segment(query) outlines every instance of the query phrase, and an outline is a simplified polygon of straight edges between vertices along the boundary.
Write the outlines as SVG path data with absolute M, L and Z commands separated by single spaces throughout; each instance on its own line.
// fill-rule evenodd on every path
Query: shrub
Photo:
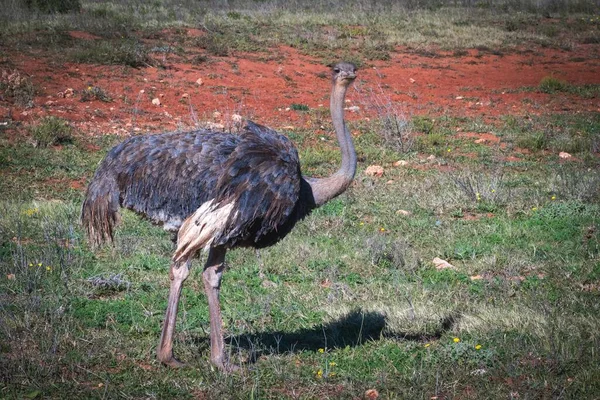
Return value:
M 76 50 L 72 56 L 75 62 L 84 63 L 110 65 L 125 65 L 137 68 L 155 64 L 154 60 L 149 56 L 148 51 L 144 45 L 135 40 L 124 39 L 117 41 L 96 41 Z
M 555 78 L 551 76 L 543 77 L 538 87 L 541 92 L 549 94 L 562 91 L 567 91 L 569 87 L 568 83 L 559 79 Z
M 95 100 L 99 100 L 105 102 L 109 102 L 113 100 L 108 93 L 101 88 L 96 86 L 89 86 L 82 92 L 80 101 L 85 102 Z
M 59 13 L 78 12 L 81 8 L 81 4 L 80 0 L 24 0 L 26 6 L 31 9 L 35 9 L 41 12 L 46 13 Z
M 39 124 L 28 128 L 35 142 L 36 147 L 47 147 L 56 144 L 73 142 L 73 128 L 69 125 L 67 121 L 61 118 L 52 116 L 47 116 L 42 119 Z
M 18 70 L 12 71 L 3 70 L 0 80 L 0 91 L 4 92 L 7 97 L 11 97 L 16 105 L 30 108 L 33 107 L 33 100 L 35 93 L 35 89 L 33 84 L 29 78 L 20 74 Z

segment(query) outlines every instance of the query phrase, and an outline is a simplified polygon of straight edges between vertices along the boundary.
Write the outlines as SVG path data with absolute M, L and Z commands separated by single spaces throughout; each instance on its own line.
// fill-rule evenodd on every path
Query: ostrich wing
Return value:
M 178 235 L 178 246 L 173 259 L 179 260 L 207 246 L 219 246 L 232 247 L 236 245 L 249 245 L 261 247 L 274 243 L 287 234 L 293 225 L 298 209 L 297 205 L 302 184 L 298 154 L 292 143 L 285 137 L 268 128 L 249 122 L 235 148 L 221 166 L 221 170 L 214 189 L 215 196 L 201 205 L 191 216 L 184 221 Z
M 167 230 L 177 231 L 183 221 L 201 205 L 215 196 L 215 187 L 224 163 L 240 141 L 240 136 L 226 133 L 205 131 L 194 131 L 185 133 L 172 133 L 133 137 L 123 142 L 111 150 L 96 172 L 93 186 L 99 192 L 109 192 L 118 197 L 121 205 L 147 217 L 156 223 L 163 223 Z

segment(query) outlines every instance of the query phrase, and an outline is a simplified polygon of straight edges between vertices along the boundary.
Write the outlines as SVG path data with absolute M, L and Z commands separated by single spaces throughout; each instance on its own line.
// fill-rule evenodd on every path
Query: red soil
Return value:
M 317 131 L 321 126 L 312 126 L 306 113 L 285 109 L 294 104 L 305 104 L 311 108 L 328 107 L 329 82 L 327 68 L 313 58 L 301 54 L 292 48 L 281 47 L 268 56 L 252 54 L 237 54 L 233 57 L 209 57 L 209 61 L 195 66 L 171 54 L 155 54 L 164 66 L 135 69 L 119 66 L 104 66 L 68 63 L 42 54 L 35 56 L 7 52 L 6 57 L 14 68 L 29 76 L 38 90 L 34 109 L 23 109 L 0 99 L 0 117 L 10 115 L 15 120 L 31 123 L 46 115 L 56 115 L 70 120 L 85 134 L 123 134 L 131 132 L 159 132 L 193 125 L 193 113 L 197 114 L 200 121 L 227 122 L 228 115 L 239 114 L 275 128 L 307 127 Z M 362 68 L 354 89 L 349 92 L 348 105 L 359 105 L 360 111 L 347 113 L 350 120 L 370 117 L 368 88 L 383 88 L 384 95 L 408 115 L 418 114 L 481 117 L 485 120 L 508 114 L 514 115 L 577 112 L 600 112 L 600 100 L 560 93 L 550 95 L 521 89 L 537 86 L 543 77 L 552 76 L 573 84 L 600 84 L 600 45 L 579 45 L 573 50 L 542 49 L 497 55 L 472 49 L 462 56 L 438 51 L 433 58 L 399 47 L 389 61 L 374 62 Z M 97 86 L 112 96 L 113 102 L 92 101 L 81 103 L 81 93 L 91 86 Z M 498 143 L 498 139 L 492 135 L 477 135 L 472 138 L 490 144 Z M 83 32 L 71 32 L 72 36 L 87 40 L 95 40 L 93 36 Z M 201 35 L 200 31 L 189 29 L 188 36 Z M 154 98 L 160 99 L 160 105 L 152 104 Z M 213 117 L 215 111 L 221 112 L 221 116 Z M 201 49 L 191 49 L 201 54 Z M 200 77 L 202 84 L 195 83 Z

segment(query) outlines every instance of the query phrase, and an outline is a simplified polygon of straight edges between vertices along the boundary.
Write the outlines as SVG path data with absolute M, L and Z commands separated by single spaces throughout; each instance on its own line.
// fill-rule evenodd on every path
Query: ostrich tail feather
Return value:
M 97 181 L 94 179 L 88 188 L 85 199 L 83 203 L 81 215 L 81 222 L 89 242 L 92 248 L 96 248 L 106 243 L 112 243 L 114 238 L 114 228 L 120 221 L 118 196 L 116 191 L 116 185 L 104 185 L 102 181 Z M 111 190 L 113 186 L 115 190 Z

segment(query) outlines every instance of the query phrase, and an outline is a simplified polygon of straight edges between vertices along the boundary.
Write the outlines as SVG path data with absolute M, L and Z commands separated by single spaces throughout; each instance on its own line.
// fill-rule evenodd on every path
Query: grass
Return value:
M 39 123 L 28 128 L 34 141 L 35 146 L 40 147 L 46 147 L 59 144 L 70 143 L 73 141 L 73 129 L 66 120 L 58 117 L 50 116 L 41 119 Z
M 178 354 L 193 365 L 191 369 L 174 371 L 158 366 L 153 355 L 166 302 L 167 268 L 172 248 L 167 234 L 127 212 L 114 247 L 91 253 L 77 224 L 80 196 L 54 189 L 41 196 L 32 192 L 16 201 L 6 197 L 1 203 L 0 317 L 2 321 L 1 393 L 5 397 L 147 397 L 291 398 L 295 393 L 305 398 L 351 398 L 375 388 L 383 398 L 480 396 L 506 397 L 515 392 L 524 398 L 562 394 L 568 398 L 588 398 L 598 394 L 598 311 L 597 303 L 600 253 L 598 191 L 600 177 L 584 165 L 556 171 L 552 163 L 541 158 L 524 171 L 506 164 L 502 169 L 462 164 L 463 176 L 454 176 L 433 169 L 422 171 L 403 168 L 385 171 L 392 185 L 358 179 L 351 191 L 316 211 L 279 245 L 257 253 L 242 249 L 231 252 L 222 290 L 223 316 L 232 358 L 247 364 L 241 375 L 222 376 L 208 365 L 208 314 L 197 265 L 184 288 L 176 344 Z M 59 150 L 4 143 L 5 150 L 14 154 L 26 151 L 31 155 L 2 164 L 2 171 L 23 185 L 35 185 L 36 175 L 17 173 L 19 167 L 32 171 L 40 168 L 22 161 L 44 153 L 50 175 L 65 174 L 49 155 L 51 150 L 78 161 L 89 155 L 73 143 Z M 436 129 L 472 126 L 479 122 L 464 119 L 437 119 Z M 591 125 L 579 117 L 558 119 L 565 129 Z M 366 154 L 384 151 L 384 141 L 361 142 Z M 458 269 L 437 271 L 430 261 L 441 256 Z M 77 172 L 90 177 L 96 161 L 76 164 Z M 508 118 L 497 129 L 513 129 L 521 123 Z M 322 147 L 312 149 L 315 158 L 330 159 Z M 589 187 L 578 186 L 587 173 Z M 411 210 L 409 217 L 395 212 L 400 209 Z M 540 117 L 546 125 L 557 117 Z
M 174 351 L 192 367 L 176 371 L 162 367 L 154 359 L 169 285 L 167 271 L 173 247 L 169 234 L 126 211 L 113 246 L 91 252 L 78 222 L 83 191 L 102 157 L 120 137 L 85 137 L 60 118 L 41 119 L 28 130 L 15 123 L 3 128 L 0 149 L 0 398 L 190 398 L 331 399 L 378 398 L 541 398 L 592 399 L 600 396 L 600 308 L 600 162 L 600 121 L 598 113 L 514 115 L 486 119 L 447 115 L 407 115 L 399 104 L 391 104 L 383 89 L 361 95 L 361 107 L 376 116 L 368 122 L 349 122 L 358 152 L 359 170 L 350 190 L 314 212 L 278 245 L 258 252 L 246 249 L 231 250 L 221 290 L 222 308 L 228 352 L 245 367 L 240 374 L 222 375 L 209 364 L 209 317 L 197 260 L 183 291 Z M 200 9 L 195 2 L 82 2 L 82 14 L 30 15 L 9 0 L 0 32 L 7 48 L 27 51 L 47 45 L 83 62 L 146 67 L 155 55 L 197 57 L 198 62 L 248 51 L 263 58 L 274 45 L 287 44 L 321 59 L 346 54 L 361 62 L 386 58 L 397 44 L 412 45 L 417 52 L 444 47 L 459 51 L 472 46 L 487 46 L 493 51 L 518 44 L 562 46 L 566 32 L 579 41 L 597 33 L 598 22 L 567 14 L 569 7 L 585 11 L 586 2 L 481 3 L 479 8 L 447 8 L 431 2 L 425 9 L 361 2 L 343 4 L 292 2 L 286 12 L 275 2 L 240 2 L 229 8 Z M 299 146 L 305 175 L 324 175 L 332 172 L 340 155 L 333 139 L 298 128 L 288 134 Z M 573 85 L 550 77 L 532 90 L 597 98 L 597 87 Z M 20 92 L 33 98 L 32 81 L 7 75 L 0 86 L 6 99 L 16 103 Z M 317 127 L 330 122 L 320 109 L 285 100 Z M 111 101 L 111 96 L 100 87 L 90 86 L 81 93 L 81 101 Z M 506 147 L 463 138 L 456 132 L 493 133 Z M 68 30 L 84 30 L 101 38 L 83 42 L 69 37 Z M 371 164 L 384 165 L 384 178 L 367 177 L 362 171 Z M 163 28 L 169 28 L 169 47 L 151 47 L 147 42 L 164 37 Z M 432 261 L 436 256 L 448 261 L 456 268 L 438 270 Z M 199 28 L 205 36 L 187 38 L 182 33 L 189 27 Z M 578 161 L 561 162 L 558 152 L 570 152 Z M 544 12 L 556 13 L 557 25 L 541 17 Z M 191 47 L 202 48 L 202 55 L 185 53 Z M 401 158 L 408 166 L 392 167 Z
M 383 2 L 376 5 L 359 0 L 341 3 L 298 1 L 281 8 L 278 1 L 259 2 L 239 1 L 234 9 L 214 5 L 209 8 L 191 2 L 175 3 L 169 0 L 150 2 L 131 0 L 123 2 L 81 2 L 81 12 L 60 14 L 34 13 L 15 0 L 5 0 L 6 6 L 1 21 L 0 38 L 23 51 L 30 51 L 26 45 L 29 40 L 62 53 L 68 48 L 72 59 L 79 62 L 141 66 L 152 62 L 140 40 L 149 37 L 175 37 L 179 42 L 191 41 L 211 57 L 225 57 L 237 52 L 261 52 L 267 55 L 278 46 L 287 45 L 328 62 L 341 58 L 357 62 L 388 59 L 396 46 L 407 46 L 419 52 L 424 50 L 424 46 L 456 51 L 472 48 L 518 49 L 523 43 L 569 49 L 576 43 L 592 43 L 600 35 L 598 19 L 593 14 L 597 7 L 594 2 L 582 0 L 575 7 L 572 2 L 486 2 L 477 7 L 449 7 L 433 1 L 426 7 L 410 7 L 409 3 Z M 65 33 L 73 30 L 86 32 L 99 36 L 102 40 L 74 40 Z M 192 39 L 184 37 L 185 27 L 201 28 L 203 35 Z M 558 20 L 544 18 L 550 14 Z

